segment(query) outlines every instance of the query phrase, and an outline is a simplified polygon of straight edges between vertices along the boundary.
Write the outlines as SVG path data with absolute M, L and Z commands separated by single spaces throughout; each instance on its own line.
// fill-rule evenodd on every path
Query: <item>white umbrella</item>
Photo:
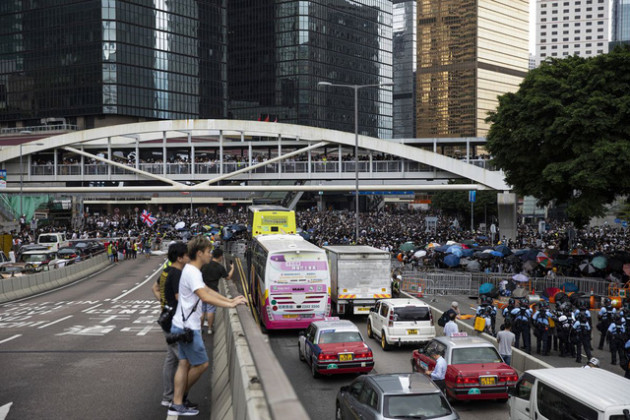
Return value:
M 175 225 L 175 229 L 181 229 L 185 227 L 185 222 L 181 221 L 179 222 Z
M 517 282 L 525 282 L 529 281 L 529 278 L 525 275 L 521 273 L 520 273 L 513 276 L 512 277 L 513 280 Z
M 427 252 L 424 250 L 418 250 L 412 255 L 417 258 L 421 258 L 427 255 Z
M 193 228 L 199 225 L 200 224 L 196 222 L 190 225 L 192 226 L 189 227 Z
M 456 245 L 460 243 L 450 240 L 448 241 L 447 241 L 445 245 L 449 246 L 452 245 Z

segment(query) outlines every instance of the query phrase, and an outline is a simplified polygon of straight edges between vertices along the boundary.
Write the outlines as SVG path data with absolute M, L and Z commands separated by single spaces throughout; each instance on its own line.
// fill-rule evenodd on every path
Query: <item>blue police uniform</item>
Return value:
M 514 321 L 514 326 L 513 331 L 515 334 L 515 347 L 519 349 L 519 341 L 522 336 L 523 342 L 523 349 L 529 354 L 531 354 L 530 329 L 530 324 L 532 313 L 531 309 L 527 308 L 515 308 L 512 312 L 512 318 Z
M 576 362 L 581 363 L 581 352 L 583 347 L 588 359 L 592 357 L 590 341 L 591 341 L 591 328 L 588 322 L 584 322 L 576 321 L 573 325 L 574 336 L 576 343 Z
M 541 346 L 543 355 L 548 355 L 549 351 L 549 330 L 550 324 L 548 318 L 548 314 L 546 310 L 542 309 L 534 314 L 532 318 L 535 331 L 535 335 L 537 340 L 536 349 L 537 354 L 541 354 Z
M 619 356 L 620 365 L 623 366 L 626 364 L 624 348 L 623 349 L 625 333 L 626 333 L 625 325 L 620 322 L 618 323 L 613 322 L 609 326 L 607 333 L 609 334 L 610 338 L 611 364 L 616 365 L 617 353 Z
M 601 334 L 598 348 L 599 350 L 603 350 L 603 348 L 608 328 L 611 324 L 612 320 L 614 314 L 616 314 L 616 309 L 611 306 L 605 306 L 600 309 L 598 316 L 598 321 L 599 319 L 598 328 Z

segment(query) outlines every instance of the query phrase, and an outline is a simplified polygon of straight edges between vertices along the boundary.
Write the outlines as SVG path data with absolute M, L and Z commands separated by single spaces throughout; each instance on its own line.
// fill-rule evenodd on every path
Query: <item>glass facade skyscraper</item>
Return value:
M 614 0 L 613 9 L 613 31 L 612 42 L 630 42 L 630 0 Z
M 394 65 L 393 110 L 393 138 L 415 138 L 415 105 L 415 79 L 417 58 L 416 51 L 417 46 L 416 33 L 416 0 L 394 0 L 393 9 L 393 61 Z
M 528 0 L 417 0 L 418 47 L 416 137 L 481 137 L 486 135 L 490 126 L 485 122 L 488 111 L 495 109 L 498 104 L 497 96 L 517 89 L 528 69 L 528 38 L 529 4 Z
M 257 0 L 230 0 L 228 7 L 228 75 L 229 113 L 231 118 L 250 120 L 265 120 L 314 126 L 354 132 L 354 99 L 351 89 L 335 87 L 318 87 L 318 82 L 324 81 L 336 84 L 371 84 L 392 83 L 392 0 L 321 0 L 317 1 Z M 392 138 L 392 88 L 367 88 L 359 90 L 359 133 L 382 138 Z
M 35 2 L 19 0 L 4 0 L 0 4 L 0 122 L 9 124 L 38 125 L 41 118 L 64 117 L 70 122 L 86 128 L 109 124 L 104 120 L 127 122 L 142 120 L 223 117 L 227 116 L 226 77 L 226 53 L 225 0 L 42 0 Z

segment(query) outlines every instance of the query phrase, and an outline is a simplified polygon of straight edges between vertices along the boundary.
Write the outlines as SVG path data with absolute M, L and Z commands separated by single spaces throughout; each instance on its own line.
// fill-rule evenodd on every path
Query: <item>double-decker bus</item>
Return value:
M 265 234 L 296 234 L 296 220 L 294 211 L 281 206 L 269 205 L 253 205 L 248 207 L 248 228 L 251 228 L 250 235 L 250 239 Z
M 304 329 L 313 321 L 321 320 L 330 315 L 331 306 L 330 293 L 330 277 L 327 256 L 324 250 L 296 235 L 261 235 L 254 238 L 251 243 L 250 285 L 254 309 L 258 314 L 263 329 Z

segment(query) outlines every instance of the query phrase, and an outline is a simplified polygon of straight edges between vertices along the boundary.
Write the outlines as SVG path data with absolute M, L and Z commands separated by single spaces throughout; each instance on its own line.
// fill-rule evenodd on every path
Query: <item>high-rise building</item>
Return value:
M 392 0 L 321 0 L 317 1 L 255 0 L 230 0 L 228 4 L 228 88 L 230 117 L 238 119 L 278 121 L 354 132 L 354 94 L 347 88 L 317 86 L 322 81 L 338 84 L 360 85 L 392 82 Z M 382 138 L 392 138 L 392 87 L 360 89 L 359 94 L 359 133 Z
M 68 123 L 87 128 L 142 120 L 223 117 L 227 115 L 226 85 L 225 0 L 54 0 L 41 1 L 3 0 L 0 5 L 0 124 L 4 126 L 20 126 L 39 125 L 42 118 L 63 117 Z
M 416 113 L 415 96 L 415 81 L 417 57 L 416 52 L 417 48 L 416 33 L 416 0 L 393 0 L 393 75 L 394 79 L 393 96 L 393 138 L 415 138 L 415 133 Z
M 489 127 L 485 120 L 489 111 L 496 109 L 499 95 L 516 90 L 528 70 L 529 2 L 525 0 L 418 0 L 418 21 L 417 115 L 416 137 L 478 137 L 486 135 Z
M 612 35 L 612 42 L 616 43 L 619 42 L 630 42 L 630 0 L 613 0 L 613 21 L 612 26 L 613 30 Z
M 536 67 L 548 57 L 561 58 L 573 55 L 588 57 L 608 52 L 610 25 L 610 0 L 537 0 L 536 21 Z

